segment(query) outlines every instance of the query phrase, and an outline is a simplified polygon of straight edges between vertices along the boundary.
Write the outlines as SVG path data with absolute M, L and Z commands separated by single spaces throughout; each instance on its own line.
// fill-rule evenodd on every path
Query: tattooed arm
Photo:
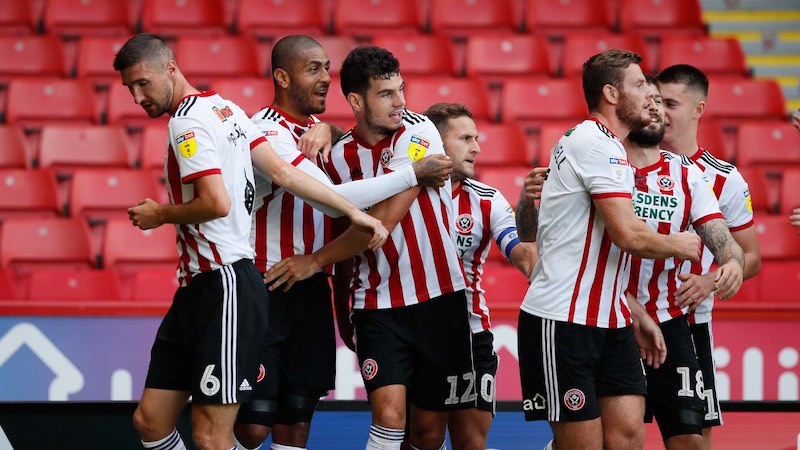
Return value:
M 538 208 L 535 203 L 535 200 L 540 198 L 543 183 L 546 178 L 547 168 L 534 168 L 527 176 L 520 194 L 515 214 L 515 220 L 519 237 L 522 242 L 535 242 L 538 229 Z

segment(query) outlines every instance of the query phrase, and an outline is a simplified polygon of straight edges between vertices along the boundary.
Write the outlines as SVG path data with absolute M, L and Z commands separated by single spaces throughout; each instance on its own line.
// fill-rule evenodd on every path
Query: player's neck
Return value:
M 644 147 L 637 144 L 628 139 L 624 140 L 624 146 L 627 154 L 628 160 L 635 168 L 645 168 L 657 163 L 661 158 L 658 146 L 650 147 Z
M 609 113 L 608 111 L 594 111 L 590 113 L 590 118 L 593 118 L 597 120 L 617 137 L 618 139 L 623 140 L 627 137 L 631 130 L 631 128 L 623 123 L 616 115 L 613 111 Z
M 305 114 L 301 112 L 289 101 L 281 96 L 276 96 L 271 106 L 275 108 L 288 115 L 297 122 L 302 123 L 307 123 L 309 119 L 310 114 Z
M 360 139 L 369 146 L 373 147 L 383 140 L 387 138 L 391 134 L 387 134 L 382 130 L 374 130 L 365 122 L 359 121 L 357 120 L 355 132 Z
M 187 96 L 197 94 L 201 92 L 195 88 L 191 85 L 188 82 L 183 76 L 180 76 L 176 79 L 173 91 L 173 97 L 171 103 L 170 112 L 175 111 L 178 107 L 183 99 Z
M 687 132 L 674 137 L 670 141 L 664 140 L 663 147 L 675 153 L 687 156 L 691 156 L 695 154 L 698 148 L 697 135 L 697 124 L 696 121 Z
M 463 178 L 459 179 L 456 179 L 451 177 L 451 188 L 453 192 L 454 192 L 461 186 Z

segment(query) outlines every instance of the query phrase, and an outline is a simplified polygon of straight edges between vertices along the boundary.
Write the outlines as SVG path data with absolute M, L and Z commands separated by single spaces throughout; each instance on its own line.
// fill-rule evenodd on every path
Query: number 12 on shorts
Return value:
M 450 395 L 445 401 L 445 405 L 452 405 L 462 403 L 470 403 L 475 401 L 477 397 L 475 389 L 475 376 L 474 372 L 468 372 L 459 377 L 455 375 L 446 377 L 450 387 Z M 459 378 L 463 379 L 466 388 L 461 396 L 458 395 Z

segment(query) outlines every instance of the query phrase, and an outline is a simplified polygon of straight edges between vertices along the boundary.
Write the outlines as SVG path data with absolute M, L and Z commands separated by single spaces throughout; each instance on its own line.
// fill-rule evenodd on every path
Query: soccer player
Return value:
M 688 306 L 680 308 L 674 304 L 679 283 L 677 275 L 681 263 L 673 258 L 652 260 L 633 257 L 627 294 L 634 320 L 634 331 L 657 324 L 662 333 L 665 347 L 656 352 L 646 349 L 642 352 L 647 364 L 646 422 L 656 418 L 667 450 L 692 449 L 703 449 L 702 426 L 705 406 L 703 377 L 694 347 L 692 335 L 687 318 Z M 716 292 L 723 300 L 735 295 L 741 285 L 744 260 L 743 251 L 730 234 L 716 198 L 701 170 L 687 157 L 660 150 L 658 146 L 664 135 L 664 111 L 660 94 L 653 78 L 648 78 L 648 87 L 653 93 L 656 107 L 652 123 L 630 133 L 624 143 L 629 160 L 635 169 L 634 209 L 637 216 L 660 234 L 683 232 L 692 227 L 721 265 L 716 276 Z
M 235 429 L 240 448 L 257 448 L 272 431 L 272 450 L 301 449 L 306 447 L 313 413 L 319 399 L 335 386 L 335 334 L 328 278 L 332 268 L 327 266 L 308 279 L 298 282 L 289 291 L 276 290 L 269 297 L 269 325 L 261 359 L 263 374 L 254 388 L 253 400 L 241 406 Z M 323 146 L 330 146 L 331 134 L 341 136 L 341 130 L 319 121 L 314 115 L 324 112 L 330 81 L 328 69 L 330 63 L 324 48 L 315 40 L 307 36 L 293 35 L 280 39 L 272 49 L 272 68 L 276 94 L 272 104 L 255 114 L 252 119 L 281 158 L 326 184 L 359 207 L 368 207 L 417 184 L 419 176 L 423 184 L 428 181 L 427 162 L 423 160 L 380 179 L 372 178 L 334 186 L 322 170 L 313 162 L 305 158 L 298 149 L 303 137 L 322 129 Z M 330 233 L 328 219 L 310 206 L 280 187 L 274 186 L 269 178 L 256 172 L 255 211 L 251 238 L 256 250 L 256 266 L 262 274 L 283 258 L 298 254 L 309 254 L 323 246 Z M 442 168 L 439 178 L 432 181 L 436 185 L 445 183 L 451 164 L 440 156 Z M 319 149 L 320 144 L 308 144 L 310 149 Z
M 136 102 L 153 118 L 169 113 L 168 144 L 165 160 L 165 176 L 170 199 L 170 205 L 161 205 L 148 198 L 128 210 L 133 225 L 143 229 L 155 228 L 166 223 L 175 223 L 179 255 L 178 274 L 180 286 L 158 331 L 151 354 L 151 361 L 141 401 L 134 415 L 134 424 L 145 448 L 164 450 L 186 448 L 175 427 L 178 416 L 190 395 L 193 399 L 192 417 L 194 442 L 201 449 L 230 449 L 234 447 L 233 426 L 239 404 L 249 399 L 257 374 L 257 362 L 267 318 L 263 282 L 252 261 L 254 253 L 249 243 L 250 226 L 254 197 L 254 181 L 251 159 L 278 183 L 334 212 L 344 212 L 363 230 L 371 232 L 371 245 L 381 245 L 387 232 L 380 224 L 319 183 L 278 158 L 259 131 L 239 107 L 212 92 L 198 92 L 182 75 L 170 49 L 163 40 L 151 34 L 140 34 L 128 40 L 115 57 L 114 66 Z
M 456 244 L 467 278 L 467 306 L 470 313 L 470 323 L 473 335 L 472 341 L 476 388 L 478 392 L 476 408 L 451 412 L 448 425 L 453 448 L 463 450 L 481 450 L 486 448 L 486 439 L 495 411 L 495 377 L 498 365 L 498 358 L 494 351 L 489 312 L 482 283 L 485 262 L 493 239 L 506 258 L 528 279 L 536 261 L 535 246 L 531 243 L 523 243 L 518 239 L 512 207 L 498 190 L 473 179 L 477 157 L 481 150 L 478 141 L 478 131 L 470 111 L 463 104 L 438 103 L 431 106 L 424 114 L 436 125 L 442 137 L 445 151 L 453 163 L 452 182 L 454 219 L 452 225 L 455 232 Z
M 311 256 L 297 256 L 277 263 L 267 274 L 268 282 L 291 284 L 328 264 L 355 255 L 355 270 L 337 269 L 337 275 L 346 275 L 333 286 L 341 337 L 357 353 L 372 412 L 372 422 L 366 449 L 399 449 L 404 438 L 407 415 L 405 398 L 411 399 L 410 442 L 415 449 L 434 450 L 443 448 L 448 411 L 474 407 L 476 398 L 463 270 L 451 235 L 452 217 L 452 190 L 449 182 L 439 189 L 414 187 L 374 206 L 368 213 L 381 219 L 391 233 L 390 240 L 379 250 L 364 250 L 367 243 L 350 229 Z M 387 50 L 375 47 L 359 47 L 350 52 L 343 64 L 341 72 L 342 89 L 355 113 L 357 125 L 334 145 L 326 169 L 334 182 L 386 176 L 429 154 L 443 154 L 442 141 L 434 125 L 424 116 L 405 109 L 404 84 L 397 59 Z M 348 288 L 352 285 L 352 316 Z M 357 336 L 357 346 L 353 344 L 353 325 Z
M 552 150 L 547 177 L 542 189 L 536 238 L 539 261 L 533 271 L 531 283 L 522 303 L 518 330 L 520 369 L 526 420 L 549 420 L 555 438 L 545 448 L 570 449 L 641 449 L 644 442 L 644 398 L 646 387 L 642 364 L 631 324 L 630 312 L 624 297 L 630 254 L 648 258 L 699 259 L 699 237 L 690 233 L 659 235 L 635 216 L 632 203 L 634 177 L 621 142 L 629 133 L 650 123 L 653 100 L 639 65 L 641 58 L 635 52 L 609 50 L 590 58 L 583 66 L 583 89 L 591 117 L 565 133 Z M 517 224 L 521 240 L 530 239 L 530 229 L 518 220 Z M 536 206 L 524 200 L 517 207 L 518 217 Z M 642 336 L 651 344 L 657 333 Z
M 723 214 L 733 237 L 743 250 L 745 259 L 743 276 L 745 280 L 755 276 L 760 269 L 761 260 L 748 186 L 735 166 L 714 156 L 697 144 L 697 125 L 705 112 L 708 89 L 708 79 L 702 71 L 689 65 L 676 65 L 664 69 L 656 78 L 663 100 L 666 115 L 665 122 L 665 134 L 662 147 L 678 154 L 689 157 L 704 173 L 712 186 Z M 715 382 L 713 354 L 713 334 L 711 325 L 716 273 L 709 271 L 715 256 L 704 247 L 701 262 L 684 262 L 679 277 L 683 282 L 678 290 L 677 307 L 690 306 L 691 313 L 688 317 L 703 375 L 707 408 L 703 426 L 703 431 L 706 448 L 711 449 L 711 427 L 723 424 Z

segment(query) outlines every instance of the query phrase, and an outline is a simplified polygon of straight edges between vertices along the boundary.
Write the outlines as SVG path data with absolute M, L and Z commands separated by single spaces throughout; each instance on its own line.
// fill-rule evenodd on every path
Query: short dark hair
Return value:
M 434 123 L 440 133 L 446 131 L 448 127 L 448 120 L 463 117 L 468 117 L 472 119 L 473 115 L 465 105 L 456 103 L 449 103 L 442 102 L 431 105 L 424 114 Z
M 136 35 L 128 40 L 120 49 L 116 55 L 113 64 L 115 71 L 121 71 L 141 62 L 158 60 L 166 62 L 175 58 L 171 49 L 164 40 L 155 35 L 147 33 L 142 33 Z
M 607 83 L 621 90 L 625 69 L 632 64 L 640 64 L 642 59 L 640 55 L 631 51 L 615 49 L 611 49 L 593 56 L 583 64 L 582 78 L 584 95 L 588 108 L 591 112 L 599 107 L 603 88 Z
M 399 62 L 392 53 L 385 49 L 372 46 L 361 46 L 354 49 L 348 54 L 343 63 L 340 74 L 340 78 L 342 91 L 345 96 L 352 92 L 363 94 L 368 90 L 373 79 L 387 79 L 400 73 Z
M 272 70 L 279 69 L 288 70 L 296 61 L 296 57 L 299 51 L 305 50 L 311 48 L 323 47 L 318 41 L 308 36 L 302 35 L 291 35 L 283 38 L 276 42 L 272 49 L 271 56 L 271 60 Z
M 708 93 L 709 81 L 706 75 L 699 69 L 693 66 L 685 64 L 678 64 L 666 68 L 659 73 L 656 79 L 659 84 L 676 83 L 685 85 L 690 89 L 701 93 L 703 98 L 707 98 Z

